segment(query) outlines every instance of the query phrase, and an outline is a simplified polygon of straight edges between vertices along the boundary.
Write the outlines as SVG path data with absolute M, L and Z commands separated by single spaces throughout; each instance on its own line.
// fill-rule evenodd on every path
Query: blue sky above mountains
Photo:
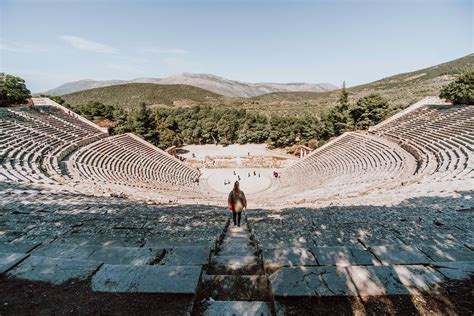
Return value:
M 458 58 L 473 52 L 473 1 L 212 1 L 123 1 L 0 0 L 0 69 L 24 77 L 32 91 L 43 91 L 66 82 L 87 78 L 98 79 L 129 79 L 139 77 L 163 77 L 179 72 L 200 72 L 211 73 L 231 79 L 255 82 L 328 82 L 339 86 L 345 79 L 349 85 L 360 84 L 398 73 L 414 70 Z

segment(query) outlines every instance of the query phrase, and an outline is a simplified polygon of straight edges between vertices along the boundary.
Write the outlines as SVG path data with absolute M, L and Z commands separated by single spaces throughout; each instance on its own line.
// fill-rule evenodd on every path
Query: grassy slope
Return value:
M 377 92 L 385 96 L 394 107 L 405 107 L 423 97 L 430 95 L 439 95 L 439 88 L 450 82 L 457 76 L 462 73 L 469 71 L 474 71 L 474 53 L 467 56 L 445 63 L 412 72 L 400 74 L 382 79 L 374 82 L 349 88 L 350 98 L 353 102 L 360 97 L 375 92 Z M 338 99 L 340 91 L 337 90 L 323 93 L 305 92 L 273 93 L 252 98 L 249 103 L 253 102 L 253 109 L 273 107 L 278 112 L 290 113 L 296 113 L 307 110 L 317 112 L 325 107 L 334 105 Z
M 212 92 L 196 87 L 185 85 L 162 85 L 147 83 L 132 83 L 126 84 L 85 90 L 61 96 L 69 103 L 73 105 L 84 104 L 90 101 L 99 101 L 105 104 L 119 105 L 128 108 L 135 106 L 142 102 L 151 105 L 162 105 L 171 106 L 175 102 L 181 106 L 185 106 L 195 104 L 206 104 L 214 102 L 220 98 L 221 96 Z

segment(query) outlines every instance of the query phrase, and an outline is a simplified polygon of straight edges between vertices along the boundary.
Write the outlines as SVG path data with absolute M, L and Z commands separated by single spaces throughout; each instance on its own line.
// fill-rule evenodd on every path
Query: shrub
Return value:
M 454 104 L 474 104 L 474 72 L 470 72 L 462 75 L 456 80 L 441 89 L 439 97 L 452 102 Z

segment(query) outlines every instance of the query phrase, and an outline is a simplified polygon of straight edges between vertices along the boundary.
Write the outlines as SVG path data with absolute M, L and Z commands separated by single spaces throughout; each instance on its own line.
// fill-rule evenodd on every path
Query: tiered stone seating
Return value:
M 52 183 L 60 178 L 61 172 L 59 161 L 76 148 L 85 145 L 108 135 L 58 108 L 48 105 L 43 106 L 0 108 L 0 157 L 1 161 L 0 180 L 17 181 L 32 183 Z
M 312 196 L 319 195 L 329 195 L 332 191 L 340 193 L 345 190 L 362 191 L 374 186 L 380 187 L 384 183 L 395 182 L 400 185 L 400 180 L 405 178 L 414 172 L 415 164 L 412 156 L 395 144 L 366 134 L 350 132 L 345 134 L 323 146 L 308 156 L 282 171 L 279 181 L 285 192 L 312 190 Z
M 86 280 L 92 277 L 90 286 L 93 292 L 138 292 L 188 295 L 191 303 L 201 277 L 202 266 L 209 264 L 210 251 L 215 251 L 217 242 L 222 238 L 227 220 L 227 213 L 216 207 L 202 206 L 159 206 L 108 197 L 94 197 L 51 192 L 32 188 L 28 190 L 20 189 L 17 185 L 0 183 L 0 274 L 7 272 L 11 278 L 48 282 L 58 284 L 72 280 Z M 12 210 L 22 212 L 18 216 Z
M 449 202 L 445 201 L 445 209 L 433 209 L 428 206 L 426 198 L 419 201 L 423 206 L 412 206 L 378 207 L 372 206 L 321 208 L 316 210 L 308 208 L 291 208 L 276 212 L 247 211 L 248 220 L 263 258 L 264 266 L 269 278 L 275 300 L 289 306 L 303 298 L 330 297 L 394 295 L 404 295 L 435 292 L 439 284 L 453 278 L 465 279 L 469 280 L 469 273 L 474 273 L 474 252 L 472 247 L 473 213 L 449 210 Z M 321 305 L 306 306 L 300 302 L 300 310 L 307 312 L 312 308 L 315 313 Z
M 474 143 L 474 105 L 437 105 L 426 105 L 417 108 L 394 120 L 371 129 L 371 133 L 396 141 L 403 147 L 407 148 L 418 159 L 418 166 L 417 173 L 424 176 L 426 181 L 457 179 L 469 179 L 473 177 L 474 159 L 473 153 Z
M 70 157 L 68 164 L 74 177 L 81 179 L 85 179 L 107 184 L 114 184 L 129 187 L 166 191 L 187 192 L 199 192 L 199 171 L 190 167 L 156 147 L 131 134 L 123 134 L 103 139 L 80 149 Z

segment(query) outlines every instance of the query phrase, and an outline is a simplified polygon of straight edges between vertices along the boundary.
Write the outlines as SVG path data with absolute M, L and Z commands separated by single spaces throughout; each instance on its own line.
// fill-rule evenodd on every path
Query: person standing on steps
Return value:
M 240 190 L 239 183 L 237 180 L 234 184 L 234 186 L 233 190 L 229 193 L 228 200 L 228 205 L 229 209 L 232 211 L 233 217 L 233 221 L 235 227 L 236 225 L 240 227 L 242 209 L 247 208 L 247 203 L 246 198 L 244 192 Z

